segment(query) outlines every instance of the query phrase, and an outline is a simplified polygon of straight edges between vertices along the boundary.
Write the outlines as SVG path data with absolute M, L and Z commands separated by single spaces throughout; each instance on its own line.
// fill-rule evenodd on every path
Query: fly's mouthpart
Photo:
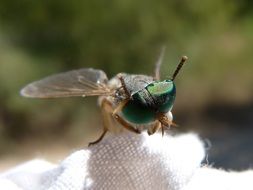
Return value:
M 173 126 L 177 127 L 178 125 L 172 122 L 172 120 L 171 120 L 164 114 L 159 114 L 158 117 L 159 122 L 160 121 L 163 126 L 168 127 Z

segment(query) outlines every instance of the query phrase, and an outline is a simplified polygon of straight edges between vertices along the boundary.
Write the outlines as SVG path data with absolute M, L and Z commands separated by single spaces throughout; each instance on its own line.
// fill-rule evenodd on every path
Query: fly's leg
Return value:
M 125 129 L 126 129 L 135 133 L 140 134 L 140 131 L 133 126 L 129 123 L 126 121 L 120 116 L 116 113 L 115 112 L 114 117 Z
M 140 131 L 136 129 L 136 128 L 126 121 L 118 114 L 126 104 L 129 100 L 130 99 L 126 99 L 121 102 L 119 104 L 114 110 L 112 116 L 125 128 L 133 132 L 140 134 Z
M 164 134 L 164 130 L 169 127 L 172 126 L 177 126 L 177 124 L 173 123 L 172 120 L 169 119 L 166 115 L 162 114 L 158 114 L 157 117 L 157 118 L 160 122 L 161 123 L 162 137 Z
M 121 83 L 123 90 L 124 88 L 125 93 L 127 96 L 127 98 L 121 102 L 119 104 L 114 110 L 112 115 L 116 120 L 119 123 L 126 129 L 135 133 L 140 134 L 140 131 L 133 126 L 122 118 L 122 117 L 117 113 L 121 111 L 123 107 L 127 104 L 131 97 L 131 96 L 128 91 L 126 87 L 125 82 L 122 76 L 120 75 L 118 76 Z
M 162 138 L 164 135 L 164 131 L 165 125 L 162 125 L 161 128 L 162 134 Z
M 123 109 L 124 106 L 128 103 L 129 99 L 126 99 L 121 102 L 119 104 L 113 111 L 112 114 L 113 117 L 119 112 Z
M 94 141 L 89 143 L 88 146 L 88 147 L 95 144 L 99 143 L 104 137 L 108 130 L 109 129 L 104 128 L 103 131 L 103 132 L 98 139 Z
M 110 102 L 106 99 L 105 98 L 102 100 L 101 107 L 102 114 L 103 126 L 104 126 L 103 131 L 99 138 L 96 141 L 90 142 L 88 146 L 96 144 L 100 142 L 104 137 L 110 127 L 111 126 L 113 125 L 112 120 L 111 114 L 112 112 L 113 111 L 111 102 Z
M 122 76 L 122 74 L 119 74 L 118 77 L 121 83 L 123 89 L 124 89 L 126 96 L 127 94 L 127 99 L 130 99 L 131 97 L 131 93 L 130 95 L 128 90 L 127 90 L 125 82 Z
M 161 122 L 160 121 L 156 121 L 154 125 L 153 126 L 149 128 L 147 132 L 148 132 L 148 135 L 153 135 L 157 130 L 161 128 Z
M 173 122 L 171 122 L 173 121 L 169 119 L 166 115 L 162 114 L 158 114 L 157 117 L 157 119 L 161 122 L 162 126 L 166 127 L 170 126 L 174 126 L 177 127 L 178 125 Z

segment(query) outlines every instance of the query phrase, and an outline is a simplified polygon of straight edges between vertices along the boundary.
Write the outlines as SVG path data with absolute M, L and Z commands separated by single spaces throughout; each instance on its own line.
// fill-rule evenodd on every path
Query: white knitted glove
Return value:
M 159 133 L 149 136 L 145 133 L 138 135 L 130 133 L 126 133 L 116 136 L 109 136 L 101 142 L 84 150 L 76 151 L 58 165 L 54 165 L 41 160 L 35 160 L 24 164 L 4 173 L 0 177 L 0 189 L 7 190 L 63 190 L 106 189 L 112 190 L 116 189 L 125 190 L 133 189 L 148 190 L 174 190 L 223 189 L 253 189 L 253 173 L 249 172 L 244 174 L 234 174 L 201 166 L 201 162 L 205 154 L 202 142 L 193 134 L 180 135 L 176 137 L 167 135 L 163 137 Z

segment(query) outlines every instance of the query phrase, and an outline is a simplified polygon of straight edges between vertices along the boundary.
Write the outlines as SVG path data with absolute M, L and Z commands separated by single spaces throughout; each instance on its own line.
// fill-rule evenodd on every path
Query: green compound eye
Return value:
M 156 82 L 155 82 L 147 86 L 147 90 L 152 94 L 150 95 L 154 95 L 157 96 L 169 93 L 173 93 L 174 88 L 175 90 L 175 86 L 173 82 L 174 81 L 168 80 L 164 80 L 166 81 Z
M 125 118 L 129 121 L 136 124 L 146 124 L 151 122 L 155 120 L 156 113 L 153 109 L 143 105 L 137 100 L 132 100 L 134 101 L 129 101 L 125 107 L 123 108 L 122 112 Z
M 150 94 L 154 100 L 156 105 L 157 105 L 157 109 L 159 112 L 163 112 L 165 113 L 171 110 L 175 99 L 176 94 L 176 90 L 174 82 L 171 80 L 163 80 L 165 81 L 155 82 L 151 84 L 146 87 L 147 90 Z

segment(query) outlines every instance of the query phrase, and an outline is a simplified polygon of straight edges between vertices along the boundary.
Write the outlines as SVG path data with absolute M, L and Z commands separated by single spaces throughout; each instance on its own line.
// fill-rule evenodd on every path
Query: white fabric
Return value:
M 122 190 L 126 189 L 155 190 L 183 190 L 216 189 L 228 190 L 239 189 L 253 189 L 253 172 L 249 171 L 242 173 L 233 173 L 211 168 L 200 165 L 205 156 L 203 144 L 195 134 L 188 134 L 176 136 L 167 135 L 163 137 L 159 133 L 149 136 L 145 133 L 138 135 L 130 133 L 125 133 L 117 136 L 109 136 L 100 143 L 83 150 L 74 152 L 63 161 L 57 165 L 52 164 L 42 160 L 34 160 L 14 168 L 0 175 L 0 190 L 62 190 L 107 189 L 111 190 L 118 189 Z

